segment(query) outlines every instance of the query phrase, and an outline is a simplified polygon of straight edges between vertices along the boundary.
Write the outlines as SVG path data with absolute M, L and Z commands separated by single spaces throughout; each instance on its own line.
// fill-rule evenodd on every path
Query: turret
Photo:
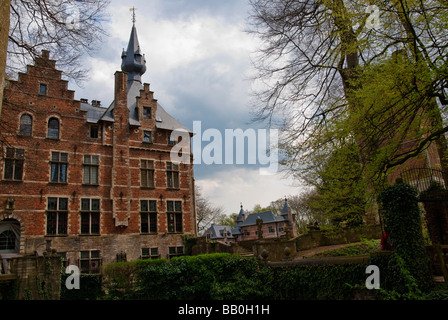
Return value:
M 246 217 L 245 216 L 245 212 L 243 208 L 242 204 L 241 204 L 239 213 L 235 220 L 235 226 L 236 226 L 241 223 L 244 222 Z
M 141 52 L 137 35 L 137 31 L 134 22 L 133 24 L 129 41 L 128 46 L 126 52 L 124 49 L 121 55 L 122 61 L 121 70 L 128 73 L 128 87 L 130 87 L 133 81 L 137 81 L 141 83 L 141 77 L 146 71 L 146 61 L 145 57 Z

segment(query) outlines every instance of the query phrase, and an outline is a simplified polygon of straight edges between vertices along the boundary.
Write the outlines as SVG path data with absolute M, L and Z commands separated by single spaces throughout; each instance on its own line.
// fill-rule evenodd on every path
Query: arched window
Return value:
M 0 234 L 0 250 L 13 250 L 15 249 L 16 241 L 16 236 L 14 232 L 10 230 L 6 230 Z
M 32 130 L 32 117 L 28 114 L 23 114 L 20 119 L 20 123 L 19 134 L 26 136 L 31 136 Z
M 48 122 L 48 132 L 47 137 L 49 138 L 53 138 L 58 139 L 59 137 L 59 121 L 58 119 L 53 117 L 54 118 L 50 118 Z

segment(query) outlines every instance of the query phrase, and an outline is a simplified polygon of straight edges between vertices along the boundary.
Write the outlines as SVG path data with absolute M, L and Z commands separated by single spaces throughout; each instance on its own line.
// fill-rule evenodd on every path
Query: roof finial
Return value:
M 129 11 L 132 11 L 132 21 L 134 25 L 136 21 L 135 11 L 137 9 L 134 7 L 129 9 L 131 10 Z

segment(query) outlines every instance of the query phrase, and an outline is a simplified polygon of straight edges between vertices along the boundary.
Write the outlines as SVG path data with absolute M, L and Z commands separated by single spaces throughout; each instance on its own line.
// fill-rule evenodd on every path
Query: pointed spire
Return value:
M 129 41 L 128 46 L 126 52 L 124 49 L 121 55 L 122 61 L 121 70 L 128 73 L 128 82 L 132 81 L 137 81 L 141 83 L 141 77 L 146 71 L 146 60 L 144 55 L 142 55 L 137 35 L 137 31 L 135 25 L 135 7 L 130 10 L 133 11 L 133 24 Z M 130 84 L 128 83 L 128 88 Z
M 288 215 L 290 209 L 286 196 L 285 199 L 285 203 L 281 213 L 282 216 Z
M 237 224 L 243 222 L 244 222 L 245 218 L 245 211 L 244 211 L 242 203 L 240 205 L 240 210 L 236 220 L 235 219 L 236 223 Z

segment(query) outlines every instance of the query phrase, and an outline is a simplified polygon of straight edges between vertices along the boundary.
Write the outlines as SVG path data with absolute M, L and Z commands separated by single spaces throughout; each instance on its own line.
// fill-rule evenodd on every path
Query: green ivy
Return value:
M 397 256 L 396 261 L 403 260 L 403 264 L 399 268 L 406 268 L 412 277 L 417 281 L 418 287 L 422 290 L 426 290 L 430 289 L 433 283 L 430 262 L 425 252 L 423 241 L 421 222 L 420 210 L 418 205 L 417 190 L 409 185 L 404 183 L 400 182 L 383 190 L 378 198 L 378 202 L 382 207 L 386 232 L 389 237 L 390 243 Z

